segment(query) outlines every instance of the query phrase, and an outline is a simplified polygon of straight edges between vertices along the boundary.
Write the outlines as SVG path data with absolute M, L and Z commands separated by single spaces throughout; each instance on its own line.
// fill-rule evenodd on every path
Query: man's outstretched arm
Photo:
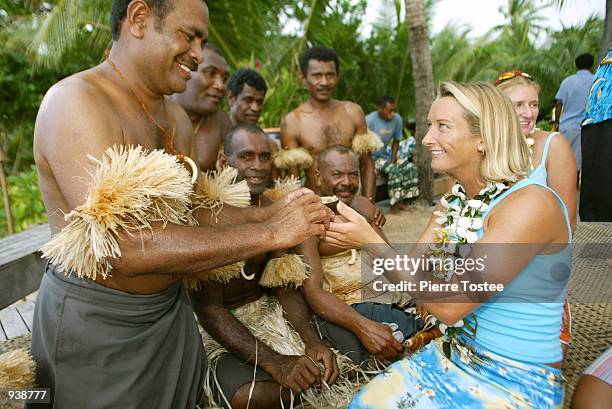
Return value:
M 267 222 L 218 228 L 169 225 L 165 228 L 155 226 L 150 230 L 131 235 L 121 233 L 118 241 L 122 258 L 111 260 L 116 272 L 127 276 L 146 274 L 182 274 L 201 271 L 239 261 L 269 250 L 291 247 L 304 240 L 312 234 L 324 234 L 325 227 L 318 223 L 326 210 L 311 193 L 299 198 L 284 207 Z M 44 171 L 50 175 L 40 185 L 47 206 L 51 205 L 55 207 L 46 211 L 51 215 L 60 212 L 67 213 L 84 202 L 89 188 L 89 174 L 95 173 L 96 165 L 87 155 L 100 159 L 109 147 L 124 144 L 124 134 L 110 112 L 105 112 L 103 108 L 92 110 L 91 106 L 96 106 L 96 93 L 87 89 L 87 84 L 71 84 L 53 88 L 42 103 L 37 119 L 35 137 L 37 165 L 45 167 Z M 55 232 L 59 231 L 64 225 L 55 217 L 53 228 Z

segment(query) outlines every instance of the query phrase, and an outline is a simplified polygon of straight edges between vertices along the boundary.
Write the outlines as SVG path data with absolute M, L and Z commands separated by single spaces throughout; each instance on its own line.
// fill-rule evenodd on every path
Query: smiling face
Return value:
M 359 177 L 357 159 L 351 152 L 345 153 L 334 151 L 327 154 L 318 171 L 321 195 L 326 196 L 336 195 L 344 204 L 350 205 L 359 188 Z
M 202 59 L 202 48 L 208 36 L 208 10 L 206 4 L 200 0 L 176 0 L 173 9 L 160 21 L 149 11 L 148 21 L 144 29 L 139 27 L 137 18 L 129 29 L 139 37 L 139 30 L 143 30 L 142 37 L 145 41 L 139 42 L 138 47 L 139 51 L 145 58 L 142 63 L 141 69 L 147 71 L 146 75 L 151 81 L 151 88 L 167 95 L 182 92 L 186 89 L 186 85 Z
M 238 129 L 232 137 L 231 147 L 228 156 L 224 158 L 224 162 L 229 165 L 238 169 L 238 176 L 237 180 L 247 180 L 251 195 L 256 196 L 261 194 L 269 184 L 271 177 L 272 161 L 272 157 L 270 145 L 268 138 L 263 132 L 250 132 L 243 129 Z
M 339 78 L 334 61 L 319 61 L 311 58 L 308 63 L 308 67 L 305 75 L 302 74 L 302 79 L 312 99 L 322 102 L 329 101 L 332 97 L 338 82 Z
M 434 170 L 451 174 L 457 174 L 466 169 L 478 169 L 482 158 L 482 153 L 478 150 L 483 144 L 482 139 L 471 133 L 468 121 L 464 118 L 462 109 L 458 102 L 452 97 L 443 97 L 438 99 L 432 104 L 428 117 L 429 129 L 423 140 L 423 145 L 431 152 L 432 158 L 431 166 Z
M 245 83 L 243 86 L 242 91 L 237 96 L 229 95 L 228 100 L 230 106 L 230 110 L 232 118 L 236 123 L 249 123 L 256 124 L 262 112 L 265 95 L 264 90 L 259 90 Z
M 178 96 L 179 101 L 184 108 L 188 111 L 203 115 L 209 115 L 217 112 L 226 93 L 226 84 L 228 77 L 228 67 L 224 58 L 215 51 L 209 48 L 205 48 L 203 54 L 204 61 L 199 66 L 196 72 L 192 73 L 192 78 L 188 81 L 186 91 Z
M 532 132 L 536 125 L 539 112 L 539 98 L 537 89 L 534 86 L 525 84 L 521 84 L 504 90 L 512 102 L 518 116 L 522 132 L 526 136 Z

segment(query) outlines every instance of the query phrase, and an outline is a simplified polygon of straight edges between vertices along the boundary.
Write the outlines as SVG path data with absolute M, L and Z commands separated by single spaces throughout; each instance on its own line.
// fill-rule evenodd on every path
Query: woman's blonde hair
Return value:
M 533 86 L 536 90 L 539 97 L 540 89 L 540 85 L 534 80 L 519 75 L 512 78 L 504 80 L 495 86 L 505 92 L 509 91 L 509 90 L 518 86 L 524 85 Z
M 485 182 L 494 182 L 515 181 L 519 178 L 528 176 L 531 168 L 531 157 L 528 145 L 523 135 L 515 109 L 512 103 L 504 93 L 494 86 L 485 82 L 469 83 L 441 82 L 437 98 L 450 97 L 455 99 L 462 108 L 464 118 L 468 123 L 471 133 L 483 139 L 484 153 L 480 168 L 481 176 Z

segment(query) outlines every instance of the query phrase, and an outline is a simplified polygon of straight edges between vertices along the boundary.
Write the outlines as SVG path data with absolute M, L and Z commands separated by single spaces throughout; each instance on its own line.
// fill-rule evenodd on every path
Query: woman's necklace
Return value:
M 437 243 L 448 243 L 473 244 L 478 240 L 477 232 L 483 227 L 483 215 L 489 208 L 490 203 L 497 197 L 510 187 L 507 183 L 493 183 L 489 182 L 473 199 L 469 199 L 463 187 L 458 182 L 452 187 L 451 193 L 442 197 L 441 204 L 446 208 L 446 212 L 435 211 L 434 213 L 437 217 L 436 222 L 442 227 L 433 229 L 436 235 Z
M 508 183 L 489 183 L 473 199 L 469 199 L 463 187 L 458 182 L 452 187 L 451 193 L 442 197 L 441 204 L 446 208 L 445 212 L 435 211 L 436 223 L 442 227 L 434 228 L 434 242 L 430 244 L 428 254 L 429 266 L 433 266 L 432 275 L 436 278 L 448 282 L 454 274 L 453 267 L 456 263 L 456 259 L 466 256 L 478 239 L 477 233 L 483 226 L 484 215 L 490 206 L 491 202 L 509 188 Z M 430 313 L 425 313 L 423 319 L 427 328 L 437 327 L 443 335 L 446 342 L 452 341 L 461 333 L 471 333 L 472 338 L 476 336 L 477 322 L 476 317 L 473 313 L 474 327 L 463 319 L 452 325 L 446 325 Z M 447 345 L 445 351 L 450 349 Z

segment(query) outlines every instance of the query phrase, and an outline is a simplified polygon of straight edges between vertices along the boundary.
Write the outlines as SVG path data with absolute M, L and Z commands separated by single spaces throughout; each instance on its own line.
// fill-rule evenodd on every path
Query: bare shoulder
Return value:
M 300 133 L 301 119 L 302 108 L 303 104 L 286 114 L 281 120 L 280 128 L 281 132 L 281 136 L 289 137 L 289 136 L 294 138 L 298 137 Z
M 82 109 L 92 108 L 95 103 L 95 109 L 105 108 L 106 93 L 96 80 L 96 75 L 86 71 L 68 77 L 53 85 L 46 93 L 39 109 L 39 115 L 45 115 L 55 111 L 64 111 L 66 106 L 71 108 L 79 107 Z M 88 105 L 81 105 L 84 103 Z
M 361 119 L 365 117 L 364 111 L 363 110 L 360 105 L 354 102 L 350 101 L 337 101 L 342 104 L 347 113 L 353 117 L 353 116 L 358 119 Z
M 571 146 L 566 138 L 561 133 L 557 133 L 551 140 L 549 148 L 549 152 L 553 152 L 560 153 L 564 152 L 573 155 L 573 152 Z M 554 153 L 553 156 L 557 156 Z
M 558 199 L 550 190 L 536 184 L 532 184 L 511 193 L 492 210 L 489 218 L 492 222 L 498 220 L 503 224 L 507 224 L 507 220 L 513 220 L 513 225 L 521 225 L 530 226 L 533 231 L 533 227 L 556 224 L 563 216 L 563 212 Z
M 337 101 L 342 104 L 342 109 L 346 115 L 351 121 L 355 127 L 357 132 L 361 132 L 365 131 L 364 127 L 366 126 L 365 115 L 361 106 L 351 101 Z
M 104 88 L 100 86 L 95 74 L 90 70 L 70 76 L 51 87 L 47 92 L 41 104 L 37 115 L 34 138 L 35 144 L 35 150 L 41 147 L 47 141 L 51 140 L 55 143 L 67 138 L 72 138 L 70 130 L 81 130 L 90 133 L 103 134 L 110 140 L 114 140 L 113 136 L 117 136 L 117 143 L 122 139 L 120 129 L 113 119 L 113 105 L 110 98 Z
M 303 104 L 293 110 L 287 113 L 281 120 L 281 127 L 293 124 L 300 119 L 300 115 L 303 111 Z

